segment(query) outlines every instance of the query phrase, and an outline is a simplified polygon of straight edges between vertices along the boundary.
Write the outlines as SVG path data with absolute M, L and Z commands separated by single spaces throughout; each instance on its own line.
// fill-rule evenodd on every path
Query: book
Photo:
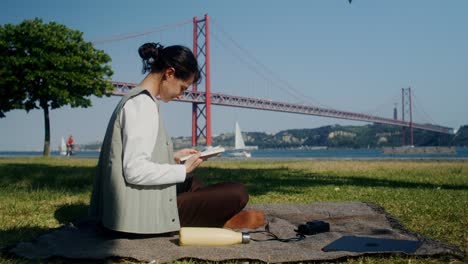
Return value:
M 226 150 L 222 147 L 218 146 L 214 147 L 209 147 L 201 151 L 201 155 L 200 158 L 208 158 L 219 155 L 225 151 Z M 192 154 L 190 155 L 185 156 L 179 159 L 181 160 L 179 161 L 183 162 L 192 157 L 195 154 Z

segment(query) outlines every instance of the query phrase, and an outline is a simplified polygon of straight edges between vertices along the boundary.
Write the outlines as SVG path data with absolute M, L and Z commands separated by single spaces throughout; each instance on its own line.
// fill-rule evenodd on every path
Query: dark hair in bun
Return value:
M 151 72 L 162 72 L 166 69 L 172 67 L 175 69 L 175 77 L 182 80 L 186 80 L 193 76 L 194 78 L 194 83 L 198 83 L 200 80 L 200 70 L 196 58 L 190 49 L 184 46 L 177 45 L 166 47 L 163 46 L 158 43 L 145 43 L 137 50 L 142 60 L 143 64 L 142 73 Z

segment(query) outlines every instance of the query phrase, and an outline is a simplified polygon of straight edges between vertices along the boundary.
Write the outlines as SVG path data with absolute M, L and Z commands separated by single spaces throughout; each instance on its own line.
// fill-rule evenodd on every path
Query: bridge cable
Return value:
M 417 100 L 413 90 L 411 90 L 413 100 L 415 104 L 413 105 L 414 108 L 414 109 L 419 111 L 420 110 L 424 116 L 424 118 L 428 118 L 427 119 L 426 121 L 430 121 L 428 122 L 432 124 L 437 124 L 431 117 L 424 109 L 422 106 L 422 104 L 420 104 L 418 98 Z M 414 106 L 418 106 L 416 107 L 414 107 Z
M 273 81 L 267 76 L 263 73 L 259 71 L 256 67 L 252 66 L 249 62 L 245 60 L 243 56 L 241 56 L 232 49 L 229 48 L 227 44 L 216 35 L 213 31 L 213 30 L 210 32 L 212 37 L 217 41 L 236 58 L 242 63 L 246 64 L 245 65 L 268 83 L 270 83 L 279 88 L 284 88 Z M 304 98 L 299 97 L 295 94 L 287 90 L 286 91 L 284 91 L 294 98 L 301 101 Z
M 390 102 L 392 103 L 392 107 L 391 109 L 393 112 L 393 107 L 395 103 L 396 102 L 401 101 L 400 95 L 398 94 L 396 94 L 388 100 L 384 101 L 378 105 L 373 107 L 373 108 L 365 110 L 360 113 L 362 113 L 370 115 L 376 115 L 376 113 L 380 113 L 382 110 L 387 109 L 385 110 L 388 114 L 389 110 L 388 112 L 389 101 Z M 393 118 L 393 114 L 392 113 L 391 118 Z M 385 115 L 386 114 L 382 115 L 385 116 Z M 398 108 L 397 109 L 399 112 Z
M 242 51 L 243 55 L 245 55 L 249 58 L 255 63 L 262 68 L 263 68 L 263 72 L 264 71 L 277 80 L 277 82 L 281 83 L 285 86 L 280 87 L 276 85 L 278 88 L 286 88 L 290 90 L 289 95 L 292 92 L 298 94 L 293 97 L 300 98 L 301 101 L 304 101 L 304 98 L 308 99 L 308 102 L 317 105 L 333 109 L 333 107 L 324 104 L 315 99 L 312 98 L 304 94 L 298 90 L 294 88 L 291 84 L 284 80 L 279 78 L 278 75 L 271 70 L 252 55 L 248 50 L 244 48 L 238 43 L 214 20 L 212 20 L 213 24 L 219 29 L 221 33 L 225 35 L 229 40 L 232 43 L 240 50 Z
M 115 42 L 124 40 L 128 39 L 137 38 L 142 36 L 164 31 L 174 28 L 180 27 L 189 23 L 190 23 L 194 22 L 190 19 L 191 20 L 186 20 L 174 23 L 168 24 L 142 32 L 138 32 L 121 34 L 92 41 L 93 44 L 101 44 Z

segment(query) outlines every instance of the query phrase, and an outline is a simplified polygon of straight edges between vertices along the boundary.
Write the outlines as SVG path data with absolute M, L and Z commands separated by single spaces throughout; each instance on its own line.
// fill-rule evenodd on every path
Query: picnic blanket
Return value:
M 346 257 L 367 254 L 403 254 L 423 256 L 448 255 L 463 258 L 463 251 L 454 246 L 427 238 L 407 230 L 393 217 L 387 213 L 383 208 L 371 203 L 353 202 L 322 202 L 306 204 L 254 204 L 248 208 L 264 211 L 269 222 L 268 229 L 277 236 L 284 238 L 295 237 L 297 225 L 314 220 L 322 220 L 330 224 L 330 231 L 309 236 L 303 240 L 295 242 L 266 241 L 260 242 L 252 241 L 248 244 L 242 244 L 212 247 L 206 246 L 178 246 L 178 233 L 164 236 L 150 237 L 146 236 L 130 238 L 112 237 L 101 234 L 97 225 L 93 221 L 84 219 L 50 231 L 29 242 L 20 242 L 11 249 L 12 253 L 26 258 L 41 259 L 57 256 L 74 259 L 102 259 L 110 257 L 119 257 L 130 258 L 141 261 L 169 262 L 182 259 L 195 259 L 212 261 L 235 260 L 258 260 L 268 262 L 284 262 L 330 260 Z M 369 243 L 369 239 L 379 241 L 397 241 L 396 245 L 404 245 L 398 241 L 411 243 L 415 247 L 407 252 L 389 247 L 372 247 L 376 243 Z M 356 241 L 360 241 L 369 247 L 358 250 L 347 249 L 346 243 L 356 245 Z M 268 238 L 264 233 L 253 233 L 251 238 L 264 239 Z M 332 249 L 338 240 L 344 242 L 345 248 Z

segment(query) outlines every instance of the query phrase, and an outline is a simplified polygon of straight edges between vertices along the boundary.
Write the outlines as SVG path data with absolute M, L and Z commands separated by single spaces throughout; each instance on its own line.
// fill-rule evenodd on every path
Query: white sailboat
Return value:
M 251 157 L 251 153 L 247 151 L 246 152 L 246 148 L 239 124 L 236 121 L 235 128 L 235 151 L 231 153 L 232 156 L 239 157 L 244 157 L 249 158 Z
M 59 148 L 60 154 L 61 156 L 65 156 L 67 153 L 67 149 L 65 141 L 63 137 L 61 139 L 61 144 Z

